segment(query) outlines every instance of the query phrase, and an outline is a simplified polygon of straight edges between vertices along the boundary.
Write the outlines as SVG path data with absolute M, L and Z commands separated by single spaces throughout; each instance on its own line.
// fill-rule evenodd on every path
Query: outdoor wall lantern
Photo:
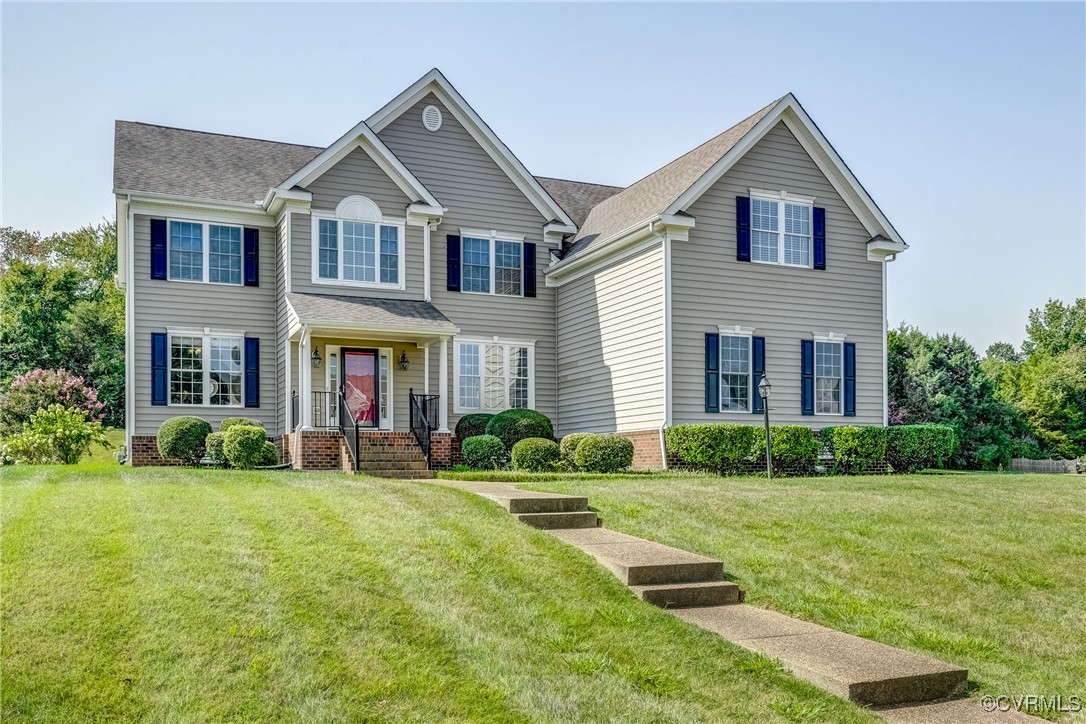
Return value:
M 764 374 L 758 385 L 758 391 L 762 399 L 764 415 L 766 447 L 767 459 L 767 474 L 769 479 L 772 479 L 772 457 L 769 416 L 769 410 L 768 401 L 771 391 L 771 384 L 768 379 Z
M 405 350 L 400 352 L 401 353 L 398 359 L 399 367 L 400 365 L 401 370 L 406 371 L 409 365 L 409 361 Z
M 314 347 L 314 350 L 311 357 L 312 367 L 318 369 L 321 367 L 322 361 L 318 348 Z

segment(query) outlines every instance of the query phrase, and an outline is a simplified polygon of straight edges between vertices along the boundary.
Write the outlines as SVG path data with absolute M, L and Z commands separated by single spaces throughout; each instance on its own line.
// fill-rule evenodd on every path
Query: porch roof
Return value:
M 431 303 L 420 300 L 407 300 L 330 295 L 290 292 L 286 298 L 298 324 L 317 328 L 349 330 L 358 332 L 440 336 L 452 336 L 461 331 Z

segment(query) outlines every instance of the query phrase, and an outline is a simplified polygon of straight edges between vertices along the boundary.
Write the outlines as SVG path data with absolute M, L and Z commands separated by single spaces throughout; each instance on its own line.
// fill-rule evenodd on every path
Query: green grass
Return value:
M 322 474 L 132 468 L 104 464 L 67 467 L 11 467 L 0 469 L 2 640 L 2 721 L 21 721 L 562 721 L 875 721 L 871 714 L 782 673 L 772 661 L 741 650 L 642 602 L 582 553 L 515 521 L 491 502 L 461 491 L 426 485 Z
M 687 478 L 538 482 L 521 487 L 587 496 L 608 527 L 723 560 L 727 571 L 748 594 L 747 600 L 841 630 L 966 666 L 976 694 L 1086 695 L 1086 479 L 1074 476 L 1004 474 L 996 475 L 845 477 L 776 480 L 691 476 Z

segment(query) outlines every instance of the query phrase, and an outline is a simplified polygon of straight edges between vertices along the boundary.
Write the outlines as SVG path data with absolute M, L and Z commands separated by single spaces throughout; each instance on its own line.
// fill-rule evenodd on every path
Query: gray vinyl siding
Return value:
M 333 212 L 340 201 L 349 196 L 362 195 L 374 201 L 380 209 L 383 217 L 400 220 L 405 220 L 407 207 L 412 201 L 403 192 L 363 150 L 355 149 L 309 185 L 307 189 L 313 195 L 311 209 L 318 211 Z M 292 223 L 293 242 L 291 252 L 292 291 L 308 293 L 365 296 L 383 298 L 422 298 L 424 290 L 423 229 L 419 226 L 406 226 L 405 290 L 359 287 L 346 285 L 313 283 L 312 267 L 312 216 L 295 214 Z
M 137 215 L 135 219 L 133 264 L 134 284 L 134 408 L 133 435 L 153 435 L 165 419 L 181 415 L 194 415 L 207 419 L 215 428 L 223 418 L 240 415 L 260 419 L 273 435 L 276 430 L 276 342 L 275 313 L 276 294 L 275 229 L 270 226 L 259 226 L 260 287 L 154 280 L 150 279 L 150 216 Z M 206 406 L 155 406 L 151 404 L 151 332 L 166 332 L 168 327 L 241 329 L 246 336 L 260 338 L 260 379 L 261 391 L 259 408 L 230 408 Z M 184 216 L 198 220 L 197 215 Z
M 553 419 L 557 413 L 555 289 L 544 286 L 543 270 L 549 262 L 549 251 L 542 243 L 542 226 L 548 222 L 448 110 L 433 95 L 428 95 L 381 131 L 379 137 L 448 210 L 431 238 L 431 291 L 433 304 L 459 328 L 463 337 L 498 337 L 535 341 L 535 407 Z M 537 298 L 527 298 L 470 294 L 446 291 L 446 236 L 460 234 L 460 227 L 514 233 L 537 245 Z M 441 109 L 444 121 L 440 130 L 434 134 L 422 127 L 421 110 L 432 103 Z M 431 349 L 432 394 L 438 393 L 439 345 Z M 454 350 L 450 343 L 448 387 L 451 399 L 456 395 L 453 384 Z M 450 427 L 458 420 L 450 401 Z
M 688 241 L 672 244 L 673 381 L 673 422 L 760 422 L 760 418 L 748 413 L 705 413 L 704 408 L 704 335 L 722 325 L 755 327 L 754 335 L 766 337 L 767 374 L 772 384 L 771 422 L 819 427 L 842 424 L 883 424 L 883 323 L 881 263 L 866 260 L 866 230 L 785 126 L 777 125 L 716 184 L 686 210 L 697 219 Z M 735 197 L 748 195 L 751 187 L 815 197 L 815 206 L 826 208 L 827 270 L 821 271 L 736 261 Z M 801 415 L 800 341 L 825 332 L 844 334 L 857 345 L 857 417 Z
M 576 432 L 624 432 L 657 428 L 664 420 L 664 363 L 663 259 L 661 244 L 657 244 L 635 255 L 558 288 L 559 418 L 561 435 Z

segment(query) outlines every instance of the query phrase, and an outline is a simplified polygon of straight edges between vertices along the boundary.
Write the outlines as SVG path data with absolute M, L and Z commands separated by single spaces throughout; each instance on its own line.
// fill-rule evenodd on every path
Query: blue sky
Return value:
M 1086 9 L 1083 4 L 640 4 L 550 5 L 6 4 L 3 8 L 2 224 L 48 231 L 70 229 L 111 214 L 112 125 L 117 118 L 318 145 L 328 144 L 432 67 L 438 66 L 534 174 L 627 185 L 789 91 L 794 92 L 912 248 L 890 267 L 889 314 L 891 325 L 904 320 L 930 331 L 958 331 L 982 350 L 995 340 L 1022 341 L 1027 310 L 1053 298 L 1086 296 Z

